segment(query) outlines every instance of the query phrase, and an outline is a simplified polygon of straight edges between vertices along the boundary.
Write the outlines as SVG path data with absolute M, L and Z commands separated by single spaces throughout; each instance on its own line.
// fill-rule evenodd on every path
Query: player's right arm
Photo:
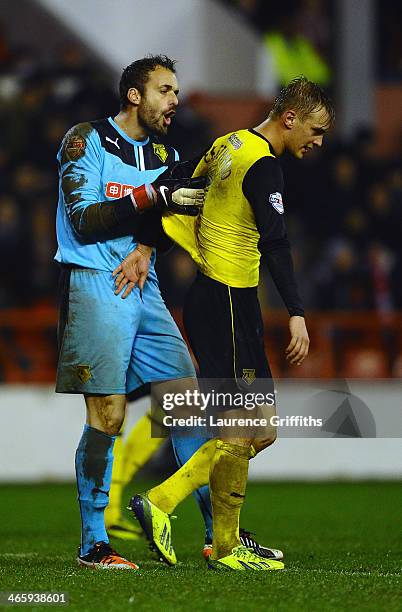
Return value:
M 100 187 L 102 183 L 101 169 L 103 161 L 99 139 L 96 132 L 89 123 L 82 123 L 72 128 L 66 135 L 62 144 L 60 158 L 60 169 L 61 187 L 68 216 L 75 231 L 80 237 L 89 240 L 103 240 L 115 237 L 117 231 L 122 235 L 129 234 L 134 233 L 141 213 L 151 210 L 173 210 L 182 214 L 197 214 L 204 198 L 203 186 L 199 180 L 189 179 L 173 179 L 168 176 L 165 181 L 163 174 L 152 184 L 140 186 L 127 196 L 109 201 L 100 200 Z

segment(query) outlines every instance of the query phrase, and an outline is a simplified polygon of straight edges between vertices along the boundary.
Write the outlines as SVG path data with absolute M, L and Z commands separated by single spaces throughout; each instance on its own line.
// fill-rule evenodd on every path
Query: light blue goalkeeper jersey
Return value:
M 85 238 L 72 223 L 72 215 L 76 219 L 85 208 L 91 205 L 127 196 L 133 188 L 152 182 L 172 163 L 178 160 L 178 155 L 174 148 L 160 144 L 154 136 L 142 141 L 136 141 L 128 137 L 110 117 L 102 120 L 79 124 L 70 130 L 64 138 L 57 156 L 59 167 L 59 195 L 56 224 L 58 248 L 55 258 L 58 262 L 111 272 L 136 246 L 136 238 L 130 230 L 130 222 L 116 232 L 117 237 L 102 240 Z M 154 268 L 155 251 L 151 260 L 149 279 L 156 279 Z M 149 216 L 149 223 L 154 223 L 155 219 Z

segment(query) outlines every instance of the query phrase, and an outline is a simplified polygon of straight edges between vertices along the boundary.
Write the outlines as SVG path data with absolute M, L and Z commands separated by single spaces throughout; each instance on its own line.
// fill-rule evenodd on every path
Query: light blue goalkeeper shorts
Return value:
M 189 377 L 195 377 L 195 370 L 186 345 L 161 296 L 158 284 L 153 280 L 147 280 L 141 296 L 137 286 L 125 300 L 114 294 L 114 280 L 110 272 L 89 269 L 64 267 L 61 276 L 61 305 L 59 327 L 59 337 L 60 347 L 56 389 L 58 393 L 120 394 L 129 393 L 145 383 Z

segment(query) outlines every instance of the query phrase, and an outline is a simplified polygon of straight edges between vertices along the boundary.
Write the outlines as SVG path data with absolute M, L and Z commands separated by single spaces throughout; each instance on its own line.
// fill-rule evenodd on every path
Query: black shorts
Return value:
M 255 378 L 272 378 L 264 347 L 264 334 L 262 316 L 257 294 L 257 288 L 233 288 L 212 279 L 199 272 L 187 295 L 184 307 L 184 325 L 190 344 L 198 363 L 201 378 L 215 379 L 219 378 L 243 380 L 248 384 Z

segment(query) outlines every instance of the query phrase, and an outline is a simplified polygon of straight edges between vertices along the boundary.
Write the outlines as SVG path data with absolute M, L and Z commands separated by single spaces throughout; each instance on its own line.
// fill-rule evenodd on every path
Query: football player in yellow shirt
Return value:
M 199 365 L 201 379 L 216 378 L 239 381 L 249 369 L 257 379 L 270 379 L 271 374 L 264 349 L 262 318 L 257 296 L 260 259 L 263 253 L 272 277 L 289 312 L 290 341 L 286 349 L 286 356 L 290 363 L 300 365 L 308 354 L 309 343 L 302 302 L 298 293 L 284 219 L 283 178 L 278 158 L 286 151 L 301 160 L 313 148 L 322 146 L 324 136 L 334 121 L 333 107 L 325 92 L 316 84 L 301 77 L 292 81 L 279 94 L 266 120 L 254 129 L 236 131 L 217 139 L 197 164 L 193 176 L 207 175 L 209 186 L 202 213 L 196 218 L 181 218 L 177 215 L 163 215 L 163 226 L 166 234 L 189 252 L 200 270 L 189 292 L 184 308 L 184 323 L 191 346 Z M 172 545 L 169 516 L 175 508 L 190 492 L 209 482 L 213 513 L 213 551 L 208 564 L 215 569 L 252 570 L 283 569 L 283 562 L 263 558 L 241 543 L 239 533 L 239 517 L 245 494 L 249 459 L 275 441 L 276 430 L 272 427 L 263 440 L 246 435 L 207 440 L 194 454 L 174 475 L 145 494 L 133 496 L 130 506 L 148 538 L 166 562 L 173 564 L 176 560 Z M 118 290 L 136 277 L 136 266 L 140 255 L 133 253 L 116 270 Z

